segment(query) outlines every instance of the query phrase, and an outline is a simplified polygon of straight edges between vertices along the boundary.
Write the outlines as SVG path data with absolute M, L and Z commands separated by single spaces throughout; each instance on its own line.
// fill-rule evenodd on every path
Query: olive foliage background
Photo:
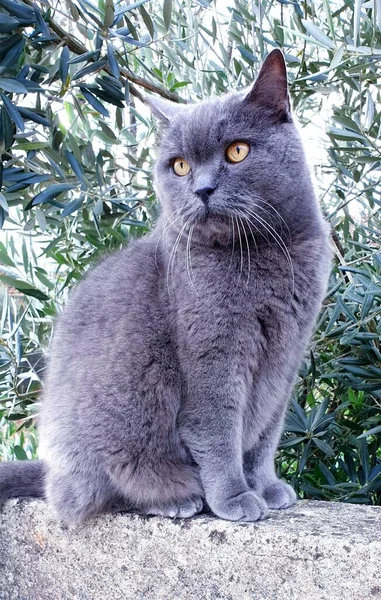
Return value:
M 133 3 L 109 0 L 0 0 L 0 227 L 1 312 L 0 329 L 0 453 L 1 459 L 26 459 L 36 456 L 36 433 L 34 425 L 43 370 L 42 352 L 47 351 L 54 317 L 60 311 L 70 290 L 94 261 L 150 229 L 158 209 L 150 173 L 155 155 L 154 123 L 141 101 L 148 92 L 177 101 L 194 101 L 251 84 L 265 55 L 274 47 L 283 48 L 289 69 L 290 90 L 296 118 L 310 135 L 309 145 L 315 150 L 315 174 L 326 217 L 330 220 L 336 261 L 310 353 L 305 359 L 286 424 L 278 462 L 279 473 L 294 485 L 300 496 L 381 504 L 381 367 L 380 336 L 381 288 L 380 207 L 381 119 L 380 114 L 381 0 L 333 2 L 329 1 L 265 0 L 141 0 Z

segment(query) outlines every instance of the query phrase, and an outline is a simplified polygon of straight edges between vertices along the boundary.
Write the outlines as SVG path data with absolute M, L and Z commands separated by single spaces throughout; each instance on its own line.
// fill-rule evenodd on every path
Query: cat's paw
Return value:
M 250 490 L 233 497 L 214 503 L 212 510 L 217 516 L 226 520 L 237 521 L 249 521 L 251 522 L 264 519 L 268 513 L 268 508 L 266 502 L 255 492 Z
M 297 498 L 296 494 L 292 487 L 283 481 L 279 480 L 275 482 L 266 486 L 263 492 L 263 497 L 267 504 L 270 509 L 284 509 L 289 507 L 295 503 Z
M 199 498 L 181 501 L 177 503 L 173 502 L 160 506 L 154 506 L 146 508 L 143 512 L 147 515 L 151 515 L 162 516 L 172 518 L 190 518 L 202 511 L 203 507 L 203 500 Z

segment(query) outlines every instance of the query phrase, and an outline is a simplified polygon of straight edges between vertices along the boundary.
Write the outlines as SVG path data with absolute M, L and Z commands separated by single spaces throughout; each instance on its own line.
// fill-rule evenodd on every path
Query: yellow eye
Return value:
M 174 161 L 173 166 L 174 172 L 179 176 L 184 176 L 188 174 L 190 172 L 191 168 L 188 162 L 182 158 L 176 158 Z
M 241 142 L 234 142 L 227 148 L 226 152 L 226 156 L 229 161 L 233 163 L 237 163 L 242 161 L 248 156 L 250 149 L 249 143 Z

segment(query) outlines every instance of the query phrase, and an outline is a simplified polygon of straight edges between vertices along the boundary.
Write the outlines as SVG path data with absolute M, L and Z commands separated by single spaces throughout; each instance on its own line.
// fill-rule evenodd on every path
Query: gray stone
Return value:
M 180 521 L 123 514 L 104 516 L 75 529 L 68 529 L 57 522 L 44 503 L 37 501 L 11 501 L 0 515 L 0 600 L 285 600 L 301 599 L 312 600 L 373 600 L 381 598 L 381 507 L 319 502 L 298 502 L 296 506 L 285 511 L 273 511 L 266 521 L 258 523 L 233 523 L 206 516 Z

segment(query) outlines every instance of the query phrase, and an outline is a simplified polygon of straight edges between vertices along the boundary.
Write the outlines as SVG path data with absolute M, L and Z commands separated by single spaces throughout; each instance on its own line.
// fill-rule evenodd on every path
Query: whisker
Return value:
M 235 246 L 235 234 L 234 219 L 232 215 L 229 215 L 232 227 L 232 248 L 229 265 L 229 268 L 231 268 L 232 263 L 234 254 Z
M 198 293 L 194 285 L 193 280 L 193 274 L 191 258 L 191 240 L 194 228 L 194 225 L 192 225 L 189 232 L 187 240 L 186 251 L 186 263 L 188 278 L 191 286 L 195 292 L 198 297 Z
M 250 257 L 250 250 L 247 235 L 246 231 L 245 226 L 241 217 L 238 217 L 242 226 L 243 231 L 245 238 L 247 248 L 248 268 L 248 272 L 246 285 L 248 286 L 250 277 L 251 264 Z
M 261 196 L 257 195 L 254 195 L 254 198 L 267 206 L 273 210 L 276 214 L 278 218 L 282 221 L 286 228 L 290 235 L 290 231 L 287 223 L 285 220 L 276 208 L 270 203 L 264 200 Z
M 247 220 L 246 217 L 245 213 L 242 211 L 238 210 L 242 217 L 246 219 L 251 235 L 255 248 L 257 257 L 257 261 L 259 258 L 257 242 L 254 235 L 252 227 L 254 227 L 254 231 L 260 233 L 256 226 L 255 225 Z
M 258 200 L 263 203 L 270 208 L 275 212 L 278 218 L 285 226 L 290 242 L 291 240 L 291 233 L 287 223 L 278 211 L 269 203 L 258 197 Z M 257 204 L 256 208 L 260 209 L 268 214 L 271 214 L 268 210 L 261 206 Z M 282 223 L 281 225 L 281 230 L 282 228 Z M 269 217 L 272 218 L 272 215 Z
M 240 264 L 240 276 L 242 275 L 243 267 L 243 253 L 242 242 L 239 225 L 238 223 L 237 216 L 234 216 L 236 223 L 239 240 L 240 250 L 240 259 L 241 257 Z
M 292 277 L 292 289 L 294 292 L 295 286 L 294 270 L 292 261 L 291 256 L 284 241 L 281 237 L 265 219 L 247 209 L 247 212 L 258 222 L 263 225 L 263 226 L 269 233 L 280 248 L 281 249 L 289 264 Z
M 173 275 L 175 256 L 180 242 L 184 232 L 190 220 L 189 218 L 183 225 L 180 230 L 176 239 L 173 245 L 170 255 L 167 268 L 167 286 L 168 292 L 170 295 L 169 279 L 171 275 L 171 277 L 173 286 L 175 290 L 173 279 Z
M 155 264 L 157 269 L 158 269 L 157 258 L 157 253 L 159 245 L 163 240 L 165 244 L 165 239 L 164 241 L 165 236 L 169 231 L 176 221 L 181 218 L 182 215 L 180 214 L 171 222 L 169 222 L 171 218 L 175 216 L 176 214 L 180 212 L 179 208 L 172 213 L 170 214 L 166 220 L 164 225 L 163 230 L 156 243 L 155 248 Z

